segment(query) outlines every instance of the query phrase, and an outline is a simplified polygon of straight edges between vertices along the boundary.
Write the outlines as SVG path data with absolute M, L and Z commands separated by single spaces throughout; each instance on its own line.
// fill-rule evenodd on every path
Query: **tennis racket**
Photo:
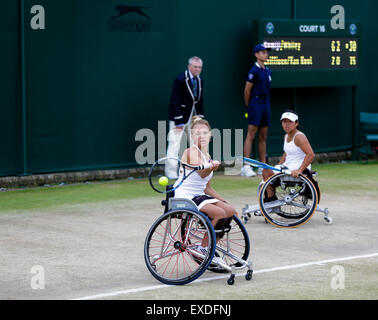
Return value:
M 256 160 L 245 157 L 243 157 L 242 160 L 255 167 L 266 169 L 270 169 L 274 171 L 278 171 L 287 174 L 291 175 L 291 171 L 286 167 L 282 165 L 281 166 L 280 168 L 277 168 L 269 165 L 265 163 L 260 162 Z
M 207 169 L 212 167 L 212 163 L 208 163 L 197 166 L 194 166 L 186 163 L 177 158 L 171 157 L 165 157 L 156 161 L 152 166 L 149 173 L 149 182 L 153 190 L 154 190 L 160 193 L 168 193 L 172 192 L 181 186 L 184 181 L 195 171 L 200 170 Z M 178 179 L 171 179 L 165 176 L 165 166 L 168 162 L 172 165 L 176 164 L 180 169 L 180 174 Z

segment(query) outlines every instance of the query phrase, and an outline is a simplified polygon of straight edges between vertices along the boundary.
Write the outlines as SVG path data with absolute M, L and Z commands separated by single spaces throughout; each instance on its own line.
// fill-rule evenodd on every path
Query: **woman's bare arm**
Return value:
M 210 181 L 209 181 L 206 186 L 206 187 L 204 191 L 204 193 L 217 199 L 224 202 L 227 202 L 224 198 L 219 195 L 211 186 Z
M 297 146 L 301 148 L 301 149 L 306 155 L 299 169 L 292 172 L 292 175 L 296 177 L 306 169 L 312 162 L 315 156 L 315 155 L 311 146 L 306 136 L 302 134 L 296 136 L 294 142 Z

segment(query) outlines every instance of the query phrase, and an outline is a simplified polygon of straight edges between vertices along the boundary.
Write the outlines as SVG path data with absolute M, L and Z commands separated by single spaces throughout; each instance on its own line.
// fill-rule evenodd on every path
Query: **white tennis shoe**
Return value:
M 201 245 L 197 245 L 190 248 L 194 251 L 194 255 L 199 258 L 203 259 L 203 256 L 206 257 L 208 253 L 208 251 L 207 247 L 202 247 Z M 196 253 L 200 254 L 198 255 L 196 255 Z
M 197 256 L 196 254 L 196 257 L 203 259 L 202 256 L 206 257 L 208 253 L 208 248 L 202 247 L 201 245 L 197 245 L 199 246 L 193 247 L 191 249 L 200 254 Z M 211 264 L 223 265 L 227 265 L 225 261 L 221 258 L 217 252 L 216 251 L 211 262 Z
M 216 251 L 212 260 L 212 263 L 214 263 L 218 265 L 227 265 L 225 261 L 221 258 L 217 252 Z
M 250 165 L 244 165 L 242 168 L 240 176 L 252 177 L 256 176 L 256 174 L 252 169 Z

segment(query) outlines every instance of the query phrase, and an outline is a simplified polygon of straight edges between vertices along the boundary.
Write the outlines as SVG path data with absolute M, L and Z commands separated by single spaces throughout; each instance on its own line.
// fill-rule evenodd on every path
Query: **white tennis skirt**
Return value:
M 199 195 L 201 196 L 197 196 L 191 199 L 193 200 L 191 201 L 195 202 L 199 210 L 204 206 L 204 205 L 218 202 L 219 200 L 213 197 L 206 195 Z

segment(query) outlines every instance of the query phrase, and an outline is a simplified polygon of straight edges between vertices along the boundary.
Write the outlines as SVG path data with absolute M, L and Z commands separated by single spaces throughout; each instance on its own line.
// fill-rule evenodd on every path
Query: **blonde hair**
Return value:
M 199 116 L 195 115 L 197 116 L 193 116 L 192 119 L 191 129 L 193 129 L 195 125 L 202 125 L 200 124 L 206 125 L 209 129 L 210 131 L 211 129 L 211 127 L 208 121 Z

